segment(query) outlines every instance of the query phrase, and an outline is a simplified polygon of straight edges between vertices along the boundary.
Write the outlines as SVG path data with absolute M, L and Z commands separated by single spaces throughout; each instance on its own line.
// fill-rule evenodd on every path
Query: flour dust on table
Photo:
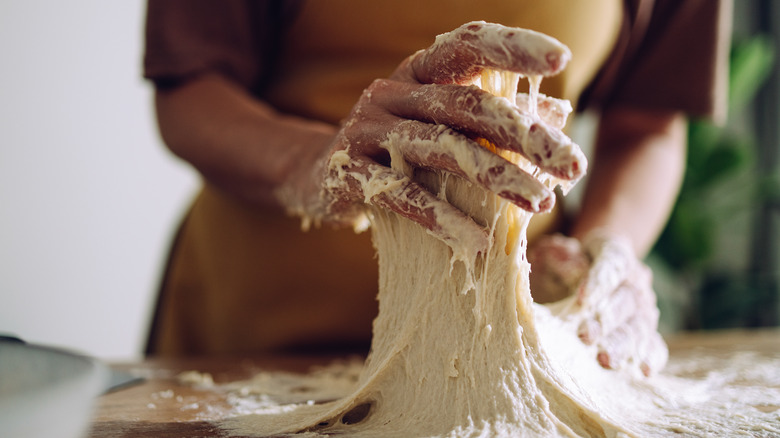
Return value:
M 410 168 L 395 151 L 416 139 L 391 134 L 383 146 L 389 150 L 393 166 L 468 215 L 489 232 L 486 250 L 470 240 L 444 241 L 421 226 L 387 210 L 367 207 L 380 268 L 379 305 L 370 354 L 363 365 L 322 370 L 310 376 L 264 373 L 253 380 L 231 384 L 244 398 L 265 397 L 254 413 L 232 417 L 221 422 L 223 429 L 236 436 L 336 435 L 370 437 L 550 437 L 683 436 L 770 436 L 780 433 L 777 409 L 766 412 L 755 407 L 777 405 L 780 388 L 775 374 L 772 388 L 728 392 L 727 399 L 713 399 L 732 383 L 713 378 L 685 379 L 666 374 L 646 378 L 630 363 L 621 370 L 604 370 L 596 364 L 594 347 L 585 346 L 575 335 L 581 313 L 572 300 L 545 307 L 531 301 L 525 233 L 532 214 L 455 175 Z M 529 136 L 530 126 L 541 121 L 561 125 L 571 105 L 537 94 L 535 86 L 519 102 L 514 99 L 519 76 L 514 73 L 485 71 L 476 84 L 498 96 L 493 103 L 499 111 L 517 111 L 520 135 Z M 502 154 L 551 187 L 562 181 L 544 173 L 518 154 Z M 364 179 L 364 194 L 393 190 L 379 180 Z M 449 130 L 443 126 L 438 145 L 460 150 Z M 571 156 L 582 156 L 576 145 L 564 137 L 556 147 Z M 458 156 L 459 163 L 470 163 L 469 156 Z M 512 29 L 521 37 L 531 31 Z M 518 104 L 533 110 L 520 112 Z M 436 44 L 446 43 L 447 33 Z M 425 144 L 413 145 L 424 150 Z

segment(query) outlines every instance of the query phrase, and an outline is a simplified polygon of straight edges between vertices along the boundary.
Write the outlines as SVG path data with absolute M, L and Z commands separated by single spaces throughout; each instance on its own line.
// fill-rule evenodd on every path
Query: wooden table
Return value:
M 177 377 L 181 372 L 192 370 L 210 373 L 217 385 L 249 378 L 260 371 L 282 371 L 304 372 L 314 365 L 325 365 L 336 357 L 268 357 L 248 359 L 226 358 L 165 360 L 148 359 L 140 363 L 116 364 L 115 368 L 145 377 L 143 383 L 100 396 L 98 400 L 89 437 L 125 437 L 129 438 L 146 437 L 168 438 L 195 437 L 219 437 L 225 435 L 210 421 L 217 418 L 221 409 L 227 412 L 231 408 L 226 399 L 226 393 L 209 388 L 200 388 L 180 383 Z M 712 356 L 727 355 L 745 351 L 775 356 L 780 350 L 780 330 L 769 330 L 690 333 L 673 336 L 667 339 L 672 357 L 703 354 Z
M 250 378 L 260 371 L 287 371 L 304 373 L 313 366 L 326 364 L 340 357 L 289 357 L 242 358 L 230 357 L 178 359 L 147 359 L 139 363 L 113 364 L 112 368 L 143 378 L 143 382 L 102 395 L 98 400 L 89 437 L 114 438 L 121 437 L 134 438 L 147 437 L 163 438 L 220 437 L 225 435 L 209 420 L 214 416 L 213 411 L 221 409 L 227 410 L 231 408 L 225 398 L 226 394 L 207 387 L 200 387 L 182 383 L 179 377 L 183 372 L 192 371 L 209 374 L 216 385 Z

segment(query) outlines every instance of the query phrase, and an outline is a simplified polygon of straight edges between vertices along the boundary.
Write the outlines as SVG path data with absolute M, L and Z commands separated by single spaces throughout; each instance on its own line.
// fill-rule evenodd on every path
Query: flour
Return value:
M 739 391 L 723 392 L 736 382 L 733 378 L 684 379 L 667 374 L 647 379 L 631 370 L 608 371 L 598 367 L 593 347 L 585 346 L 575 335 L 580 321 L 569 300 L 545 308 L 532 302 L 529 286 L 525 232 L 531 214 L 454 175 L 412 169 L 395 161 L 392 168 L 403 169 L 420 184 L 447 200 L 484 227 L 490 239 L 483 248 L 470 241 L 442 241 L 417 224 L 386 210 L 369 207 L 372 235 L 380 263 L 379 314 L 375 321 L 371 352 L 357 374 L 344 368 L 332 375 L 327 371 L 307 376 L 269 374 L 238 385 L 246 395 L 261 393 L 263 405 L 251 414 L 228 418 L 221 425 L 233 435 L 247 436 L 302 434 L 306 436 L 419 437 L 591 437 L 692 435 L 770 436 L 779 432 L 777 403 L 780 387 L 764 388 L 758 399 L 769 411 L 758 409 Z M 480 85 L 502 95 L 514 106 L 514 88 L 518 78 L 488 74 L 480 77 Z M 362 180 L 368 203 L 374 193 L 392 190 L 380 177 Z M 390 136 L 385 143 L 394 161 L 403 155 L 394 153 L 410 139 Z M 560 181 L 548 174 L 542 178 L 551 188 Z M 521 163 L 530 173 L 541 174 L 532 163 Z M 448 136 L 439 137 L 446 148 Z M 526 102 L 536 102 L 536 92 Z M 535 116 L 528 123 L 540 122 Z
M 499 244 L 490 249 L 498 260 L 472 271 L 476 286 L 464 294 L 460 292 L 468 274 L 462 261 L 454 263 L 451 276 L 448 248 L 417 227 L 411 227 L 399 218 L 388 215 L 375 221 L 374 233 L 393 231 L 395 238 L 380 243 L 380 258 L 406 253 L 408 242 L 419 241 L 420 258 L 401 263 L 398 283 L 416 293 L 405 295 L 380 294 L 380 316 L 376 322 L 372 353 L 356 382 L 354 372 L 337 371 L 329 378 L 326 370 L 306 376 L 267 374 L 257 380 L 236 383 L 249 391 L 282 398 L 277 405 L 266 403 L 261 414 L 233 418 L 224 425 L 240 436 L 265 436 L 302 431 L 353 436 L 594 436 L 666 436 L 676 432 L 688 436 L 772 436 L 780 432 L 777 404 L 780 400 L 779 353 L 766 358 L 742 354 L 711 363 L 711 356 L 669 362 L 670 373 L 647 379 L 624 372 L 605 371 L 596 364 L 594 350 L 581 344 L 573 334 L 576 324 L 553 314 L 555 309 L 532 304 L 528 295 L 490 293 L 525 284 L 524 272 L 515 269 L 516 278 L 499 275 L 508 259 L 526 269 L 516 252 L 507 256 Z M 344 424 L 355 408 L 368 405 L 369 409 L 362 421 Z M 387 275 L 399 273 L 384 267 L 382 290 L 396 292 Z M 457 191 L 474 189 L 466 187 L 452 188 L 454 180 L 448 181 L 448 199 L 457 198 Z M 419 264 L 434 262 L 439 268 L 418 276 Z M 496 221 L 496 230 L 506 230 L 507 224 Z M 447 256 L 431 259 L 436 251 L 443 251 Z M 312 388 L 296 394 L 290 387 Z M 441 294 L 440 284 L 445 283 L 447 294 Z M 682 379 L 673 373 L 695 377 Z
M 647 415 L 635 415 L 639 422 L 645 422 L 643 436 L 721 436 L 780 437 L 780 352 L 736 351 L 726 354 L 719 345 L 717 348 L 696 347 L 679 351 L 672 355 L 662 375 L 635 381 L 646 393 L 637 399 L 635 389 L 611 402 L 630 403 L 624 410 L 629 413 L 635 404 L 646 404 Z M 318 403 L 349 396 L 356 388 L 357 377 L 362 369 L 362 361 L 353 360 L 316 368 L 307 374 L 294 374 L 283 372 L 260 372 L 251 379 L 219 385 L 213 390 L 226 392 L 227 407 L 202 404 L 205 411 L 197 417 L 208 422 L 253 414 L 274 415 L 294 409 L 297 405 Z M 601 392 L 598 387 L 600 379 L 593 379 L 592 357 L 582 354 L 563 358 L 562 365 L 575 375 L 585 375 L 596 393 Z M 242 425 L 246 430 L 239 433 L 243 436 L 258 436 L 246 420 L 260 421 L 259 417 L 236 418 L 234 425 Z M 537 315 L 547 318 L 552 316 L 543 306 L 536 306 Z M 556 333 L 554 333 L 543 339 L 548 348 Z M 608 376 L 616 374 L 607 372 L 606 386 L 612 384 Z M 662 402 L 654 406 L 654 400 Z

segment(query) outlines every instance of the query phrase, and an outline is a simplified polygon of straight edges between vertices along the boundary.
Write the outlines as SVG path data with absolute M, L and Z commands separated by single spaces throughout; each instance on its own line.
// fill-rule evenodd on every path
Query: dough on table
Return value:
M 693 436 L 706 436 L 717 421 L 717 430 L 743 431 L 740 419 L 729 425 L 727 408 L 707 410 L 701 407 L 703 392 L 699 386 L 661 375 L 648 379 L 631 370 L 609 371 L 598 367 L 594 350 L 577 340 L 575 327 L 579 324 L 571 302 L 560 302 L 551 308 L 532 303 L 529 286 L 525 231 L 531 214 L 453 175 L 410 169 L 402 163 L 393 162 L 393 168 L 414 172 L 414 179 L 452 203 L 490 231 L 490 246 L 485 253 L 443 242 L 418 225 L 391 212 L 367 207 L 380 268 L 379 314 L 375 321 L 371 350 L 355 385 L 338 400 L 323 402 L 307 401 L 265 409 L 263 413 L 226 419 L 221 425 L 231 434 L 243 436 L 276 436 L 289 434 L 382 437 L 413 437 L 668 436 L 672 431 Z M 514 102 L 518 76 L 501 72 L 486 72 L 481 79 L 483 87 Z M 751 419 L 752 425 L 770 430 L 777 415 Z M 385 145 L 392 151 L 395 143 L 409 140 L 390 136 Z M 526 162 L 522 165 L 532 172 L 534 167 Z M 536 99 L 532 88 L 529 102 Z

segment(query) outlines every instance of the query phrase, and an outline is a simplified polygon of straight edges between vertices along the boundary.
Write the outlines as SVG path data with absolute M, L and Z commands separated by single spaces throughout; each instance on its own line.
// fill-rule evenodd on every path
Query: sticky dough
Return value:
M 477 255 L 469 248 L 456 248 L 435 238 L 419 225 L 386 210 L 371 209 L 372 234 L 380 267 L 379 306 L 370 353 L 351 394 L 331 402 L 293 404 L 272 412 L 230 419 L 222 425 L 232 433 L 242 436 L 276 436 L 284 434 L 333 435 L 373 437 L 414 437 L 667 436 L 681 420 L 677 408 L 691 402 L 674 394 L 673 384 L 664 389 L 630 373 L 603 370 L 596 364 L 594 351 L 583 345 L 574 335 L 577 322 L 531 302 L 525 233 L 530 214 L 457 177 L 417 170 L 413 178 L 464 211 L 489 231 L 491 244 L 486 253 Z M 496 74 L 483 77 L 484 86 L 497 90 L 517 79 Z M 706 421 L 706 415 L 693 411 L 691 423 Z M 393 151 L 393 142 L 404 140 L 389 138 L 386 147 Z M 408 168 L 400 163 L 394 163 L 394 168 Z M 677 417 L 668 423 L 670 411 Z M 712 419 L 722 415 L 710 412 Z
M 429 234 L 425 229 L 391 212 L 377 209 L 371 210 L 372 234 L 380 265 L 379 314 L 374 323 L 374 339 L 355 393 L 338 401 L 319 405 L 301 405 L 289 412 L 257 421 L 250 429 L 258 435 L 315 431 L 325 434 L 346 434 L 360 436 L 468 436 L 611 435 L 626 428 L 599 411 L 587 396 L 565 373 L 560 373 L 545 354 L 538 337 L 528 282 L 529 266 L 525 259 L 525 229 L 531 215 L 459 178 L 419 170 L 414 178 L 489 228 L 492 243 L 486 254 L 475 254 L 468 248 L 454 248 Z M 385 146 L 392 150 L 397 139 L 390 138 Z

